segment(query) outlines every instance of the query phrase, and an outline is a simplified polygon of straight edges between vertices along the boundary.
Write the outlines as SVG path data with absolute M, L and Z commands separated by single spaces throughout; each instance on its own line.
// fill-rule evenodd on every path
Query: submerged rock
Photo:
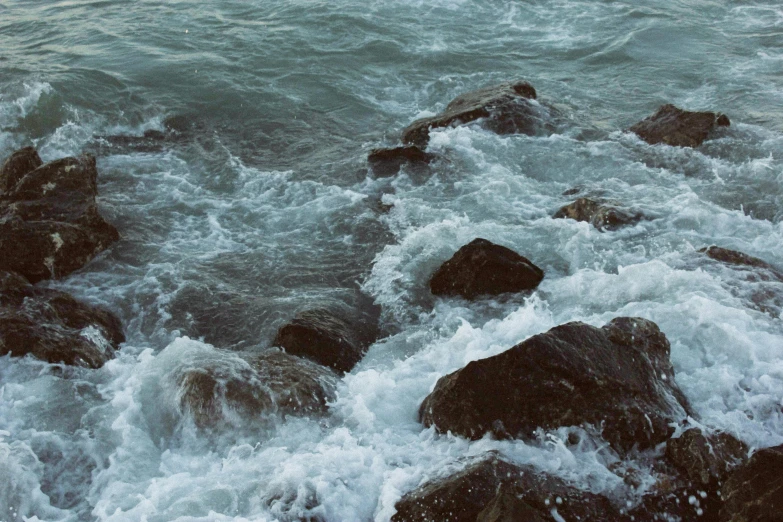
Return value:
M 342 373 L 349 372 L 362 358 L 367 349 L 374 341 L 377 334 L 377 325 L 371 316 L 364 314 L 352 321 L 345 318 L 343 314 L 339 314 L 327 309 L 315 309 L 302 312 L 279 330 L 272 344 L 284 348 L 287 353 L 309 359 Z
M 0 271 L 0 355 L 24 356 L 28 354 L 47 362 L 97 368 L 114 357 L 114 352 L 125 339 L 119 319 L 107 310 L 80 302 L 66 293 L 51 289 L 34 287 L 18 274 Z
M 666 104 L 660 107 L 655 114 L 632 126 L 629 130 L 648 143 L 653 144 L 663 143 L 671 146 L 696 147 L 702 144 L 714 128 L 720 126 L 729 126 L 730 122 L 727 116 L 718 113 L 710 112 L 695 112 L 685 111 L 670 104 Z
M 440 296 L 460 296 L 471 300 L 483 295 L 498 295 L 503 293 L 527 291 L 536 288 L 544 276 L 543 271 L 526 258 L 507 248 L 493 243 L 485 239 L 478 238 L 461 248 L 433 274 L 429 284 L 432 294 Z
M 682 421 L 690 413 L 687 400 L 674 382 L 674 370 L 669 360 L 670 344 L 655 323 L 644 319 L 620 317 L 600 328 L 577 322 L 568 323 L 532 337 L 501 354 L 473 362 L 461 369 L 440 379 L 432 392 L 421 404 L 419 414 L 421 422 L 442 432 L 448 431 L 476 440 L 488 432 L 500 438 L 531 438 L 538 428 L 549 429 L 577 425 L 593 425 L 614 449 L 623 452 L 637 446 L 641 449 L 650 448 L 667 439 L 670 431 L 669 423 Z
M 12 188 L 0 196 L 0 249 L 4 253 L 0 258 L 0 269 L 18 272 L 34 283 L 44 279 L 62 277 L 81 267 L 119 238 L 117 230 L 103 219 L 98 212 L 96 200 L 97 190 L 97 171 L 94 156 L 85 156 L 78 158 L 66 158 L 45 164 L 25 174 L 16 182 Z
M 395 522 L 433 521 L 444 522 L 528 522 L 556 520 L 625 520 L 606 498 L 575 489 L 559 479 L 544 474 L 531 466 L 517 466 L 500 459 L 491 453 L 450 476 L 430 481 L 404 496 L 395 506 L 397 513 L 390 519 Z
M 244 421 L 270 416 L 296 416 L 319 415 L 327 412 L 327 403 L 335 399 L 335 389 L 338 379 L 334 372 L 316 363 L 275 350 L 271 350 L 258 355 L 240 357 L 232 353 L 224 359 L 212 360 L 197 368 L 188 368 L 178 374 L 179 402 L 181 410 L 190 414 L 198 427 L 216 427 L 222 420 L 237 425 Z
M 381 176 L 392 176 L 398 173 L 400 168 L 404 165 L 421 166 L 429 164 L 434 156 L 425 152 L 420 148 L 414 145 L 405 146 L 388 149 L 373 149 L 368 157 L 368 162 L 375 174 Z
M 37 152 L 34 148 L 29 146 L 16 151 L 9 156 L 0 168 L 0 193 L 8 191 L 26 174 L 34 170 L 42 165 L 42 161 Z
M 534 101 L 537 97 L 535 89 L 527 81 L 517 81 L 484 88 L 461 95 L 454 99 L 443 112 L 435 116 L 416 120 L 403 131 L 402 141 L 407 144 L 411 144 L 424 149 L 428 143 L 430 129 L 460 125 L 483 119 L 484 127 L 500 134 L 508 134 L 519 133 L 533 135 L 547 127 L 548 110 Z
M 632 212 L 601 202 L 587 198 L 579 198 L 574 202 L 562 207 L 554 214 L 553 218 L 568 218 L 589 223 L 600 230 L 613 230 L 622 226 L 638 222 L 641 218 L 641 214 L 637 212 Z
M 722 487 L 721 492 L 724 502 L 720 515 L 721 522 L 783 522 L 783 446 L 762 449 L 753 454 L 748 462 L 734 471 Z
M 741 252 L 715 246 L 711 246 L 700 249 L 699 252 L 703 253 L 708 257 L 716 261 L 735 266 L 757 268 L 762 270 L 757 272 L 766 280 L 777 280 L 783 282 L 783 274 L 770 264 L 758 258 L 750 256 Z

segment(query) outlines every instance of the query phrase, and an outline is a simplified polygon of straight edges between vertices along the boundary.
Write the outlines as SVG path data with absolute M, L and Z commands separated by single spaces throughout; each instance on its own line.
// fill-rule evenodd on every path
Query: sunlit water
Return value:
M 541 434 L 536 441 L 474 441 L 437 433 L 417 423 L 417 408 L 439 377 L 564 322 L 578 320 L 599 326 L 619 315 L 655 320 L 670 340 L 678 382 L 706 426 L 731 432 L 755 448 L 783 444 L 783 321 L 778 307 L 759 309 L 752 298 L 759 289 L 783 293 L 783 284 L 750 282 L 747 273 L 708 260 L 696 250 L 712 244 L 743 251 L 783 268 L 783 9 L 777 1 L 696 1 L 638 2 L 465 0 L 403 1 L 118 1 L 44 2 L 0 0 L 0 156 L 32 143 L 46 161 L 88 150 L 98 154 L 100 210 L 119 229 L 123 239 L 75 275 L 47 284 L 109 308 L 123 320 L 128 339 L 116 359 L 99 370 L 68 369 L 31 360 L 0 359 L 0 520 L 83 521 L 283 521 L 309 517 L 329 521 L 387 521 L 402 494 L 458 465 L 460 458 L 494 449 L 513 462 L 531 464 L 574 485 L 625 502 L 636 498 L 607 467 L 615 457 L 588 444 L 568 445 L 567 430 Z M 325 301 L 363 307 L 379 305 L 383 336 L 340 385 L 329 416 L 201 433 L 178 411 L 174 375 L 185 359 L 233 359 L 233 351 L 263 349 L 295 311 Z M 516 78 L 530 80 L 542 100 L 557 107 L 568 123 L 549 137 L 498 136 L 473 126 L 433 132 L 428 151 L 441 154 L 430 171 L 403 171 L 395 177 L 377 178 L 367 171 L 366 154 L 374 147 L 396 144 L 400 130 L 415 118 L 433 114 L 464 91 Z M 430 274 L 458 248 L 477 236 L 509 246 L 544 268 L 547 277 L 532 295 L 471 303 L 433 298 L 426 289 Z M 648 145 L 623 130 L 667 102 L 691 109 L 726 112 L 733 124 L 696 150 Z M 549 217 L 572 198 L 561 193 L 576 186 L 643 212 L 648 219 L 614 232 L 600 232 L 586 224 Z M 139 136 L 175 118 L 181 135 L 150 149 L 111 145 L 99 136 Z

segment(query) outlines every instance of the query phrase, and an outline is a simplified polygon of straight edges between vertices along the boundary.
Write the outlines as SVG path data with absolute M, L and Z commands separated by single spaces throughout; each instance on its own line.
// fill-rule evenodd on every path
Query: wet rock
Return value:
M 44 279 L 62 277 L 80 268 L 120 237 L 117 230 L 103 219 L 97 208 L 97 171 L 94 156 L 84 156 L 79 158 L 66 158 L 45 164 L 25 174 L 11 189 L 0 196 L 0 249 L 4 253 L 0 258 L 0 269 L 18 272 L 34 283 Z
M 287 353 L 309 359 L 342 373 L 349 372 L 362 358 L 367 349 L 377 336 L 377 322 L 367 315 L 363 315 L 355 320 L 346 319 L 344 313 L 340 314 L 327 309 L 315 309 L 302 312 L 279 330 L 272 344 L 284 348 Z
M 587 198 L 579 198 L 574 202 L 562 207 L 554 214 L 553 218 L 568 218 L 589 223 L 600 230 L 613 230 L 625 225 L 636 223 L 641 219 L 641 214 L 637 212 L 633 213 L 615 206 L 604 203 Z
M 762 449 L 753 454 L 748 462 L 734 471 L 722 487 L 721 492 L 724 502 L 719 518 L 723 522 L 783 522 L 783 446 Z
M 196 425 L 203 428 L 216 426 L 222 421 L 237 425 L 248 419 L 258 419 L 271 416 L 296 416 L 321 415 L 327 411 L 327 403 L 335 399 L 335 389 L 338 379 L 336 374 L 330 370 L 310 361 L 275 350 L 271 350 L 261 354 L 240 356 L 229 351 L 224 359 L 214 359 L 197 368 L 189 368 L 181 372 L 177 378 L 180 409 L 191 414 Z
M 665 457 L 692 483 L 706 487 L 715 486 L 724 479 L 729 472 L 747 459 L 748 449 L 746 445 L 728 433 L 720 432 L 713 434 L 706 434 L 697 428 L 692 428 L 685 431 L 680 437 L 670 439 L 667 443 Z
M 430 129 L 460 125 L 482 119 L 484 127 L 500 134 L 510 134 L 519 133 L 533 135 L 548 127 L 549 110 L 536 102 L 536 90 L 526 81 L 517 81 L 484 88 L 461 95 L 454 99 L 443 112 L 435 116 L 416 120 L 403 131 L 402 138 L 403 143 L 415 145 L 423 149 L 428 143 Z
M 530 466 L 516 466 L 498 458 L 493 453 L 469 464 L 464 469 L 445 478 L 432 480 L 404 496 L 396 505 L 397 513 L 390 519 L 394 522 L 434 521 L 445 522 L 478 522 L 523 521 L 528 522 L 556 520 L 625 520 L 606 498 L 575 489 L 559 479 L 544 474 Z
M 764 280 L 775 280 L 783 282 L 783 274 L 770 264 L 758 258 L 750 256 L 741 252 L 715 246 L 711 246 L 700 249 L 699 252 L 703 253 L 708 257 L 712 259 L 723 263 L 740 267 L 749 267 L 763 269 L 758 272 Z
M 0 168 L 0 193 L 10 190 L 24 175 L 41 166 L 42 162 L 36 150 L 32 147 L 26 147 L 12 153 L 6 160 Z
M 403 165 L 422 166 L 429 164 L 434 156 L 425 152 L 420 148 L 414 145 L 409 145 L 387 149 L 373 149 L 368 157 L 368 162 L 375 174 L 382 177 L 395 175 Z
M 114 352 L 125 339 L 119 319 L 107 310 L 80 302 L 66 293 L 51 289 L 33 287 L 19 274 L 0 271 L 0 355 L 24 356 L 28 354 L 47 362 L 97 368 L 114 357 Z
M 682 421 L 690 413 L 687 401 L 675 383 L 673 368 L 669 360 L 670 344 L 656 324 L 644 319 L 620 317 L 600 328 L 577 322 L 568 323 L 532 337 L 501 354 L 473 362 L 461 369 L 440 379 L 432 392 L 422 403 L 419 413 L 421 422 L 442 432 L 449 431 L 475 440 L 488 432 L 500 438 L 531 438 L 537 428 L 552 429 L 564 426 L 589 425 L 602 431 L 602 435 L 615 450 L 625 452 L 636 446 L 641 449 L 650 448 L 667 439 L 670 431 L 669 423 Z
M 632 126 L 629 130 L 648 143 L 653 144 L 663 143 L 671 146 L 694 147 L 701 145 L 715 127 L 722 126 L 729 126 L 730 122 L 727 116 L 718 113 L 708 112 L 695 112 L 685 111 L 670 104 L 666 104 L 660 107 L 655 114 Z
M 485 239 L 478 238 L 461 248 L 433 274 L 429 284 L 432 294 L 440 296 L 460 296 L 471 300 L 483 295 L 498 295 L 503 293 L 527 291 L 536 288 L 544 276 L 543 271 L 526 258 L 507 248 L 493 243 Z

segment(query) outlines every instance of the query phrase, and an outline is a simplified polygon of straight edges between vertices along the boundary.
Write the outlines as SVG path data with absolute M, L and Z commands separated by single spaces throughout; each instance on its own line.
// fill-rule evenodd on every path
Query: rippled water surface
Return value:
M 0 358 L 0 520 L 142 521 L 388 520 L 400 496 L 464 457 L 495 449 L 513 462 L 532 464 L 587 490 L 633 501 L 621 478 L 608 471 L 606 457 L 556 431 L 533 441 L 473 441 L 433 432 L 417 422 L 417 408 L 439 377 L 563 322 L 580 320 L 597 326 L 624 314 L 655 320 L 670 340 L 677 380 L 706 426 L 729 431 L 756 448 L 783 444 L 783 323 L 780 306 L 758 306 L 758 285 L 745 272 L 710 261 L 696 251 L 711 244 L 743 251 L 783 269 L 783 8 L 774 1 L 520 1 L 496 0 L 370 1 L 95 1 L 49 2 L 0 0 L 0 157 L 31 143 L 46 161 L 87 151 L 98 155 L 100 210 L 119 229 L 123 239 L 80 271 L 48 285 L 113 310 L 125 324 L 128 340 L 115 360 L 99 370 L 66 369 L 31 360 Z M 233 357 L 230 352 L 264 349 L 295 311 L 324 302 L 379 309 L 383 334 L 357 368 L 343 378 L 329 416 L 205 434 L 179 413 L 170 376 L 185 357 Z M 435 114 L 459 93 L 519 77 L 533 83 L 541 101 L 555 106 L 567 122 L 553 136 L 499 136 L 470 125 L 433 132 L 428 151 L 441 154 L 427 171 L 405 169 L 391 178 L 369 173 L 365 157 L 372 148 L 397 144 L 400 130 L 415 118 Z M 478 236 L 515 249 L 546 270 L 546 278 L 532 295 L 473 303 L 435 299 L 426 290 L 429 277 L 456 249 Z M 688 109 L 724 111 L 733 123 L 696 150 L 647 144 L 623 130 L 668 102 Z M 627 228 L 602 233 L 583 222 L 550 219 L 574 186 L 642 211 L 649 218 Z M 165 141 L 138 139 L 145 131 L 176 129 Z M 769 283 L 763 290 L 783 295 L 783 284 Z

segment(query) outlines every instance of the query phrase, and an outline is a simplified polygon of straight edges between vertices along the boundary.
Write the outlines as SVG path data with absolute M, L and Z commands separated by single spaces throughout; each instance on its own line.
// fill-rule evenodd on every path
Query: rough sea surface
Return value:
M 706 427 L 728 431 L 755 448 L 783 444 L 783 320 L 780 303 L 759 295 L 783 295 L 783 283 L 760 284 L 743 271 L 708 260 L 697 249 L 712 245 L 739 250 L 783 269 L 783 8 L 778 0 L 599 1 L 589 0 L 344 0 L 62 1 L 0 0 L 0 157 L 31 143 L 46 161 L 87 151 L 98 155 L 99 207 L 123 239 L 81 270 L 61 280 L 42 283 L 111 309 L 123 320 L 128 339 L 116 358 L 100 370 L 74 369 L 27 359 L 0 358 L 0 521 L 285 521 L 311 518 L 329 521 L 387 521 L 401 495 L 460 464 L 459 458 L 493 449 L 512 462 L 531 464 L 580 488 L 631 504 L 638 498 L 609 468 L 612 455 L 589 444 L 568 444 L 568 429 L 541 434 L 535 441 L 467 440 L 437 433 L 417 423 L 417 408 L 439 377 L 564 322 L 578 320 L 599 326 L 620 315 L 654 320 L 671 341 L 677 381 Z M 269 346 L 276 332 L 296 311 L 325 301 L 380 307 L 383 335 L 357 367 L 342 379 L 328 418 L 291 418 L 204 433 L 178 411 L 174 376 L 183 361 L 224 359 Z M 433 115 L 463 91 L 525 78 L 566 120 L 553 136 L 497 136 L 474 125 L 434 131 L 427 151 L 441 154 L 429 171 L 406 170 L 385 179 L 369 173 L 365 156 L 374 147 L 395 145 L 402 129 L 416 118 Z M 431 273 L 460 247 L 478 236 L 512 248 L 543 268 L 547 275 L 534 294 L 475 302 L 433 298 L 426 287 Z M 726 113 L 733 124 L 696 149 L 649 145 L 624 130 L 665 104 Z M 616 231 L 600 232 L 586 223 L 550 218 L 575 186 L 642 211 L 648 218 Z M 169 128 L 177 130 L 163 141 L 135 138 Z

